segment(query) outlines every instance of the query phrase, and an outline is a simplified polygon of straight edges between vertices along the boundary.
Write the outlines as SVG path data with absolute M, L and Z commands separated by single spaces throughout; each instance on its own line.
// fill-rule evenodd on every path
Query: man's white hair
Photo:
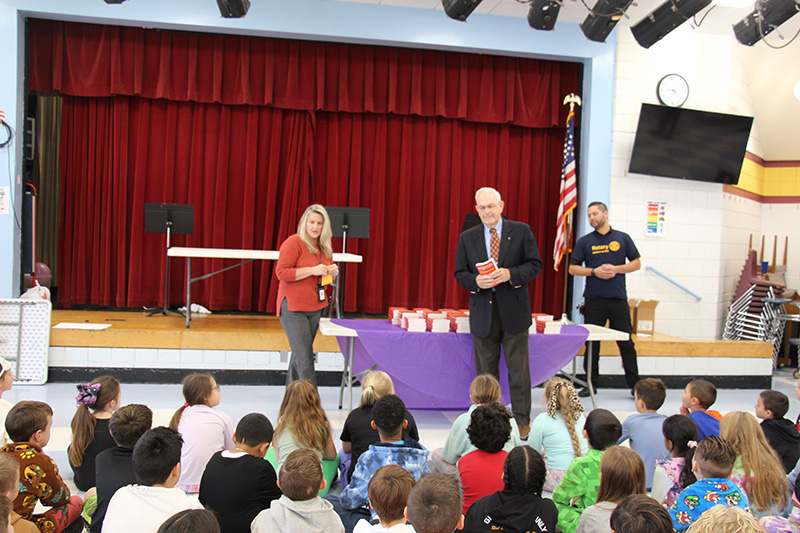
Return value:
M 500 193 L 496 189 L 489 187 L 484 187 L 477 190 L 475 196 L 475 200 L 476 206 L 478 203 L 478 197 L 483 193 L 489 193 L 493 195 L 495 199 L 498 203 L 502 201 Z

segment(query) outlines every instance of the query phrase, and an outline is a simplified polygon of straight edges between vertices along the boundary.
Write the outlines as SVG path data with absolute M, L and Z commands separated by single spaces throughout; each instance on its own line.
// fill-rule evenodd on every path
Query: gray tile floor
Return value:
M 38 386 L 15 386 L 2 397 L 12 402 L 23 400 L 39 400 L 47 403 L 54 409 L 54 421 L 51 442 L 44 450 L 56 460 L 64 479 L 72 479 L 72 474 L 67 461 L 66 450 L 70 440 L 70 422 L 75 410 L 75 384 L 58 384 Z M 220 409 L 229 414 L 235 423 L 248 412 L 262 412 L 275 422 L 284 390 L 281 386 L 223 386 Z M 179 385 L 122 384 L 122 404 L 141 403 L 150 406 L 154 413 L 154 425 L 166 425 L 174 412 L 184 402 Z M 422 444 L 432 449 L 443 445 L 452 422 L 461 412 L 455 411 L 417 410 L 412 411 L 419 427 Z M 715 408 L 723 413 L 738 410 L 753 412 L 760 390 L 756 389 L 719 389 Z M 636 411 L 629 391 L 604 389 L 597 396 L 598 406 L 611 410 L 622 420 Z M 323 404 L 334 428 L 335 438 L 339 435 L 348 411 L 338 409 L 338 387 L 321 387 L 320 392 Z M 795 387 L 797 381 L 792 377 L 791 370 L 777 370 L 774 376 L 773 388 L 784 393 L 790 398 L 791 406 L 787 417 L 794 420 L 800 412 L 800 402 L 796 400 Z M 669 390 L 664 406 L 659 411 L 665 414 L 677 414 L 681 400 L 681 390 Z M 533 389 L 533 418 L 543 410 L 543 388 Z M 584 408 L 591 410 L 591 404 L 588 399 L 583 399 Z M 358 391 L 354 389 L 354 404 L 358 402 Z

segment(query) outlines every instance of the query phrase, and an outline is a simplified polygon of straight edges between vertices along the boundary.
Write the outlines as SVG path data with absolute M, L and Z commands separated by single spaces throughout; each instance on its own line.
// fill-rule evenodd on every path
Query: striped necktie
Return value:
M 499 259 L 500 241 L 499 237 L 495 228 L 490 228 L 490 247 L 491 255 L 495 262 L 497 263 Z

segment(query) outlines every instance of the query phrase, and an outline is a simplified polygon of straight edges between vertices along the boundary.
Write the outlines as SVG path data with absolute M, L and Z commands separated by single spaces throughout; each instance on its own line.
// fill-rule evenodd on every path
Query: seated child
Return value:
M 101 376 L 89 382 L 77 385 L 78 393 L 76 397 L 77 409 L 71 421 L 72 440 L 68 450 L 68 460 L 74 475 L 74 482 L 79 490 L 86 491 L 96 486 L 95 459 L 99 453 L 113 447 L 115 443 L 109 432 L 109 421 L 112 414 L 119 406 L 121 396 L 120 383 L 112 376 Z
M 12 528 L 10 531 L 14 533 L 38 533 L 39 529 L 34 523 L 21 518 L 13 509 L 13 501 L 19 493 L 20 468 L 19 463 L 11 454 L 0 453 L 0 500 L 4 501 L 4 504 L 9 506 L 10 513 L 9 518 Z
M 458 469 L 463 492 L 463 508 L 462 513 L 466 515 L 467 511 L 474 501 L 503 489 L 502 475 L 505 461 L 508 454 L 502 449 L 511 434 L 510 415 L 505 407 L 496 402 L 481 405 L 472 411 L 470 424 L 467 429 L 471 444 L 477 448 L 463 456 L 458 462 Z
M 674 456 L 668 460 L 656 460 L 651 496 L 668 508 L 672 507 L 677 497 L 683 489 L 697 481 L 692 470 L 692 458 L 698 442 L 698 433 L 696 423 L 686 415 L 672 415 L 663 422 L 662 431 L 666 448 Z
M 757 520 L 752 514 L 741 508 L 737 507 L 729 507 L 720 504 L 715 506 L 704 512 L 700 517 L 688 530 L 692 533 L 763 533 L 764 531 Z
M 251 523 L 251 533 L 293 533 L 297 532 L 310 533 L 344 533 L 344 528 L 331 503 L 319 497 L 318 492 L 324 489 L 326 482 L 323 476 L 321 461 L 315 452 L 307 448 L 300 448 L 287 455 L 279 474 L 278 485 L 284 494 L 278 499 L 272 501 L 269 509 L 262 510 Z
M 389 375 L 381 371 L 374 371 L 367 374 L 361 381 L 361 387 L 360 406 L 348 414 L 341 432 L 342 451 L 351 454 L 349 465 L 347 469 L 344 484 L 348 482 L 355 468 L 357 461 L 361 454 L 367 450 L 370 445 L 380 441 L 377 431 L 371 427 L 372 418 L 372 406 L 381 396 L 394 393 L 393 383 Z M 419 433 L 414 419 L 410 412 L 406 410 L 406 417 L 409 426 L 404 430 L 403 435 L 419 442 Z
M 767 390 L 760 393 L 758 401 L 755 407 L 755 413 L 758 418 L 763 419 L 760 425 L 768 442 L 780 458 L 785 472 L 789 473 L 797 463 L 800 458 L 800 433 L 794 423 L 784 417 L 790 407 L 788 397 L 779 391 Z
M 747 510 L 749 501 L 745 491 L 729 479 L 736 457 L 736 451 L 731 443 L 717 436 L 711 435 L 699 443 L 695 451 L 693 461 L 693 471 L 699 480 L 682 491 L 673 506 L 669 511 L 675 530 L 680 531 L 686 530 L 707 510 L 719 504 L 729 507 L 737 506 Z
M 430 473 L 423 476 L 410 492 L 405 512 L 405 516 L 412 525 L 416 533 L 452 533 L 457 529 L 462 529 L 464 524 L 464 517 L 461 513 L 462 505 L 461 491 L 457 475 L 438 473 Z
M 583 435 L 585 422 L 584 409 L 572 384 L 567 380 L 560 378 L 551 378 L 545 385 L 544 398 L 546 405 L 546 412 L 539 414 L 533 421 L 527 444 L 544 456 L 547 472 L 547 476 L 543 490 L 551 492 L 557 487 L 573 459 L 585 455 L 588 451 L 588 444 Z
M 651 489 L 654 470 L 656 461 L 669 459 L 671 455 L 666 449 L 662 434 L 662 427 L 666 416 L 656 412 L 663 405 L 666 394 L 666 387 L 660 379 L 649 378 L 638 381 L 634 387 L 634 399 L 637 413 L 628 417 L 622 424 L 622 435 L 617 444 L 621 444 L 630 438 L 630 448 L 638 454 L 642 459 L 645 469 L 647 490 Z
M 366 519 L 362 519 L 356 524 L 353 533 L 380 533 L 384 532 L 399 533 L 414 533 L 414 527 L 406 523 L 404 512 L 407 503 L 409 493 L 416 483 L 413 476 L 406 470 L 397 465 L 386 465 L 377 470 L 370 481 L 368 486 L 370 506 L 377 513 L 379 524 L 370 524 Z
M 372 445 L 360 457 L 348 486 L 340 493 L 339 500 L 340 507 L 336 505 L 346 529 L 350 531 L 360 518 L 366 518 L 370 516 L 368 505 L 368 483 L 378 468 L 390 464 L 396 464 L 409 471 L 417 481 L 422 474 L 429 472 L 427 450 L 414 440 L 402 437 L 402 431 L 407 425 L 405 414 L 406 409 L 402 400 L 395 395 L 384 395 L 374 405 L 372 411 L 374 417 L 372 424 L 378 430 L 380 442 Z
M 472 382 L 469 393 L 472 404 L 466 413 L 459 415 L 453 423 L 443 448 L 438 448 L 430 453 L 430 471 L 456 474 L 458 470 L 456 466 L 460 458 L 469 452 L 476 449 L 470 442 L 466 429 L 470 422 L 471 414 L 478 405 L 500 402 L 501 390 L 498 380 L 491 374 L 482 374 L 477 376 Z M 508 440 L 502 449 L 508 452 L 515 447 L 522 444 L 517 423 L 512 416 L 511 421 L 512 432 Z
M 631 494 L 646 495 L 644 465 L 639 455 L 629 448 L 618 446 L 612 446 L 605 451 L 600 463 L 600 485 L 597 497 L 597 503 L 585 509 L 580 518 L 577 528 L 577 533 L 611 533 L 610 522 L 610 517 L 619 502 Z
M 162 427 L 156 427 L 144 433 L 135 445 L 132 458 L 133 469 L 138 484 L 128 485 L 117 490 L 109 503 L 102 528 L 102 533 L 156 533 L 163 522 L 174 514 L 182 510 L 202 508 L 199 502 L 187 496 L 181 489 L 176 486 L 181 474 L 181 457 L 182 439 L 179 433 L 173 429 Z
M 634 494 L 627 497 L 620 502 L 611 514 L 610 523 L 611 529 L 617 533 L 673 533 L 673 528 L 671 519 L 666 509 L 655 500 L 645 495 Z
M 553 500 L 558 509 L 558 529 L 565 533 L 575 533 L 580 517 L 584 510 L 595 503 L 600 485 L 600 464 L 604 451 L 611 446 L 615 445 L 621 435 L 621 424 L 615 415 L 606 409 L 596 409 L 588 414 L 584 428 L 584 435 L 588 440 L 590 449 L 586 455 L 573 460 L 560 484 L 553 493 Z
M 680 410 L 680 414 L 687 415 L 696 423 L 698 430 L 699 438 L 698 442 L 710 435 L 714 435 L 719 436 L 719 423 L 722 417 L 721 413 L 717 411 L 708 411 L 709 408 L 716 400 L 717 393 L 716 388 L 713 384 L 705 380 L 697 379 L 687 384 L 682 395 L 682 404 Z
M 720 424 L 720 436 L 730 442 L 737 454 L 730 479 L 746 491 L 749 499 L 750 511 L 757 517 L 778 515 L 787 516 L 791 510 L 791 494 L 789 484 L 779 458 L 775 452 L 769 445 L 756 419 L 750 412 L 734 411 L 725 415 Z
M 555 505 L 551 500 L 542 498 L 541 495 L 546 476 L 544 460 L 540 454 L 529 446 L 520 446 L 513 449 L 506 458 L 502 479 L 504 484 L 503 490 L 482 498 L 473 503 L 466 515 L 464 530 L 473 533 L 489 533 L 499 531 L 511 531 L 537 533 L 555 532 L 558 512 Z
M 273 467 L 264 457 L 273 437 L 273 427 L 265 415 L 258 413 L 251 413 L 240 419 L 234 434 L 235 449 L 215 453 L 208 462 L 200 484 L 199 500 L 206 508 L 215 512 L 219 518 L 223 531 L 229 533 L 249 530 L 251 522 L 263 510 L 269 507 L 271 502 L 281 497 L 281 492 L 277 485 L 277 477 Z
M 168 519 L 162 524 L 157 533 L 220 533 L 221 531 L 219 523 L 215 514 L 211 511 L 203 509 L 192 509 L 182 511 L 177 513 Z M 249 524 L 247 530 L 249 533 Z
M 276 461 L 276 470 L 280 472 L 284 459 L 293 451 L 300 448 L 312 449 L 323 462 L 323 471 L 326 478 L 326 487 L 332 483 L 338 467 L 338 455 L 333 441 L 331 425 L 324 410 L 316 387 L 308 380 L 295 380 L 287 386 L 279 411 L 273 444 Z M 325 495 L 327 488 L 321 495 Z
M 108 426 L 111 435 L 117 446 L 100 453 L 96 459 L 96 473 L 97 506 L 91 517 L 90 533 L 101 533 L 102 526 L 109 503 L 117 490 L 127 485 L 136 483 L 132 461 L 134 448 L 140 437 L 152 427 L 152 411 L 147 406 L 139 404 L 132 404 L 117 409 L 111 417 Z
M 0 356 L 0 396 L 11 389 L 13 385 L 14 376 L 12 372 L 12 367 L 11 363 Z M 3 446 L 9 442 L 7 433 L 5 429 L 5 419 L 13 404 L 7 400 L 0 398 L 0 446 Z
M 52 423 L 52 409 L 46 403 L 35 401 L 23 401 L 17 403 L 8 414 L 6 420 L 6 431 L 13 442 L 3 447 L 2 451 L 16 457 L 20 467 L 20 492 L 14 500 L 14 510 L 25 519 L 34 522 L 42 532 L 59 533 L 79 518 L 84 503 L 80 497 L 71 495 L 70 491 L 58 473 L 58 469 L 54 461 L 41 450 L 49 442 Z M 41 514 L 32 514 L 37 502 L 52 508 Z
M 208 461 L 215 452 L 235 447 L 232 440 L 233 422 L 229 415 L 215 408 L 219 405 L 221 400 L 220 389 L 212 374 L 190 374 L 183 379 L 183 395 L 186 403 L 176 411 L 170 422 L 169 427 L 178 431 L 183 440 L 182 454 L 180 459 L 182 467 L 178 487 L 189 493 L 197 493 L 202 475 Z

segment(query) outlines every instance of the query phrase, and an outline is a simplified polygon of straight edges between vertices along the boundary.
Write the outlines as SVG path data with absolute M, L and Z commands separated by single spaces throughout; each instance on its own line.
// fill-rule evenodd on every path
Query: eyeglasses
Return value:
M 213 390 L 218 391 L 220 391 L 220 386 L 218 385 L 214 387 Z
M 480 211 L 493 210 L 497 208 L 499 204 L 488 204 L 490 205 L 480 206 L 476 206 L 477 210 Z

